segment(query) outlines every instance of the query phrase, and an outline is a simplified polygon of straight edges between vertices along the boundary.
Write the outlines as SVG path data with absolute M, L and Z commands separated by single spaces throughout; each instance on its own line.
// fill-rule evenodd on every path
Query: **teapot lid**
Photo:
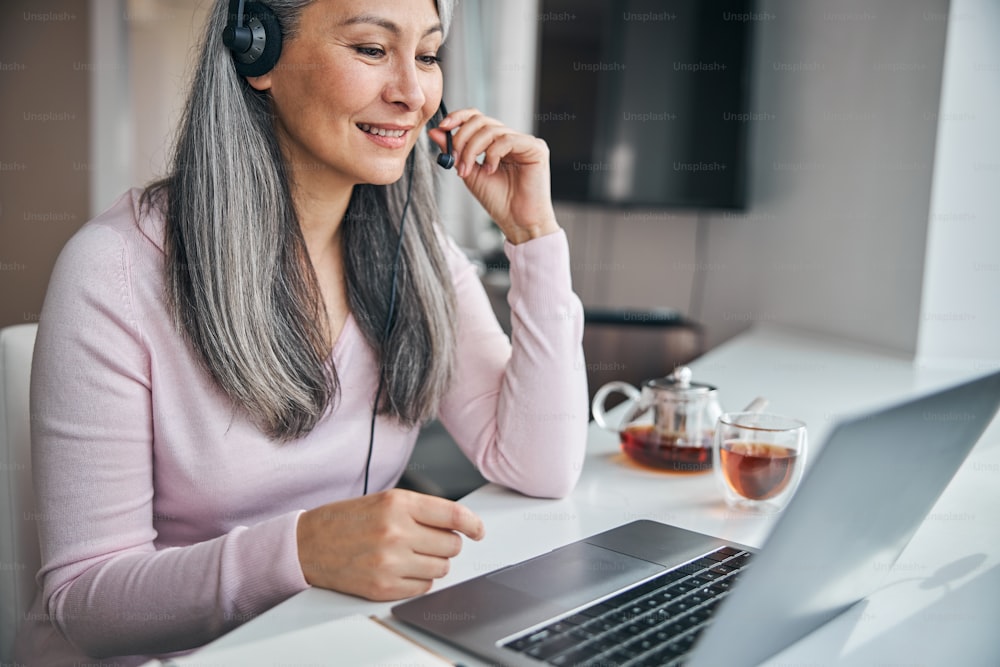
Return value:
M 715 386 L 691 381 L 692 372 L 688 366 L 679 366 L 668 376 L 651 380 L 646 383 L 650 388 L 667 391 L 686 396 L 692 395 L 693 396 L 702 395 L 716 390 Z

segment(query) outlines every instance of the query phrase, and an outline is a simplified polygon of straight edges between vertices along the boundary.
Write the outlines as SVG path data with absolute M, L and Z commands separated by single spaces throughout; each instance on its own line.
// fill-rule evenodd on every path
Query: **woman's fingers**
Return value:
M 508 241 L 515 244 L 559 231 L 551 199 L 551 182 L 549 170 L 549 150 L 544 141 L 531 135 L 515 131 L 473 109 L 460 109 L 449 114 L 431 134 L 443 150 L 446 131 L 452 132 L 457 171 L 468 189 L 502 230 Z M 477 158 L 483 154 L 483 165 L 477 164 Z
M 478 155 L 483 152 L 488 144 L 487 135 L 481 133 L 489 128 L 504 128 L 500 122 L 484 115 L 474 109 L 462 109 L 451 114 L 437 127 L 449 131 L 458 128 L 452 133 L 453 151 L 456 161 L 456 170 L 460 176 L 465 176 L 473 169 Z
M 464 177 L 470 174 L 477 166 L 478 156 L 486 154 L 482 166 L 488 174 L 495 173 L 504 157 L 512 156 L 518 162 L 532 162 L 548 160 L 548 154 L 542 149 L 544 144 L 532 136 L 514 131 L 497 120 L 486 116 L 473 109 L 453 112 L 447 119 L 448 123 L 442 122 L 438 127 L 442 132 L 434 132 L 432 136 L 441 148 L 445 148 L 443 131 L 458 128 L 453 134 L 453 151 L 455 155 L 459 175 Z
M 466 507 L 458 503 L 442 498 L 418 494 L 412 494 L 411 499 L 413 503 L 409 508 L 410 513 L 414 520 L 425 526 L 464 534 L 472 539 L 479 540 L 484 536 L 484 527 L 481 519 Z
M 507 130 L 500 122 L 477 113 L 460 126 L 453 136 L 453 143 L 456 156 L 456 161 L 459 175 L 464 177 L 475 167 L 478 156 L 483 153 L 496 136 Z

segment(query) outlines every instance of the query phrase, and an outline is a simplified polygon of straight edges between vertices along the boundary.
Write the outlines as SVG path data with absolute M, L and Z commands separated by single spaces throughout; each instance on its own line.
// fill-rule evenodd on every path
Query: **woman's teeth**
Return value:
M 405 134 L 406 130 L 388 130 L 374 127 L 370 125 L 361 123 L 363 124 L 357 124 L 360 129 L 371 134 L 386 137 L 401 137 Z

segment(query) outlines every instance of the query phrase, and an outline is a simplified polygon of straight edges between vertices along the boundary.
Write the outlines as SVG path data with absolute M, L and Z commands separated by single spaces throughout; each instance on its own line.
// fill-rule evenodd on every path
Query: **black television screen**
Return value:
M 747 161 L 747 121 L 754 116 L 750 111 L 751 36 L 754 23 L 761 19 L 753 10 L 753 0 L 542 0 L 540 4 L 541 42 L 535 132 L 549 143 L 552 156 L 552 187 L 555 200 L 598 202 L 617 205 L 713 209 L 740 209 L 744 208 Z

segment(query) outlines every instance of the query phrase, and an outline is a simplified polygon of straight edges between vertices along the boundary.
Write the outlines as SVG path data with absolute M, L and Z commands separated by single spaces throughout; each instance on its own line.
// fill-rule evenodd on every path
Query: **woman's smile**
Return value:
M 356 126 L 361 130 L 370 141 L 381 147 L 392 149 L 408 148 L 408 135 L 412 127 L 405 127 L 397 125 L 387 124 L 380 124 L 358 123 Z

